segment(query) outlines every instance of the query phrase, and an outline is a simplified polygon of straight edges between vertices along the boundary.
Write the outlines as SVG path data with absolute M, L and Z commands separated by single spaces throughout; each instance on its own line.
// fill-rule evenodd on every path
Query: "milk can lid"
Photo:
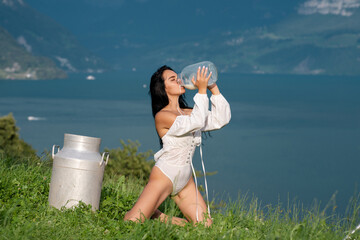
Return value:
M 83 146 L 84 144 L 88 147 L 85 148 L 90 148 L 91 150 L 98 151 L 101 142 L 101 138 L 98 138 L 86 136 L 71 134 L 66 133 L 65 135 L 64 133 L 64 146 L 69 146 L 73 145 L 73 147 L 76 147 L 72 144 L 78 145 L 79 144 Z

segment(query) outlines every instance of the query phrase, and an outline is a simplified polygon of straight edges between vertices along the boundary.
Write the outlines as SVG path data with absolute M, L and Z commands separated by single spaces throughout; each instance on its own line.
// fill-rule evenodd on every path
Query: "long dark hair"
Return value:
M 165 70 L 169 70 L 174 71 L 173 69 L 166 65 L 163 65 L 152 75 L 150 83 L 150 88 L 149 93 L 151 97 L 152 110 L 152 114 L 154 118 L 157 113 L 162 109 L 169 104 L 169 100 L 167 94 L 165 90 L 165 82 L 164 84 L 163 74 Z M 180 95 L 178 100 L 180 108 L 190 108 L 185 100 L 185 97 L 183 93 L 182 95 Z M 160 135 L 159 138 L 160 145 L 162 148 L 163 144 Z
M 158 69 L 157 70 L 152 76 L 151 78 L 150 87 L 149 93 L 151 97 L 152 110 L 152 114 L 154 118 L 157 113 L 163 108 L 169 104 L 169 100 L 167 94 L 165 90 L 165 85 L 163 77 L 163 74 L 165 70 L 169 70 L 174 71 L 173 69 L 166 65 L 164 65 Z M 180 108 L 189 108 L 187 103 L 183 94 L 179 96 L 179 104 Z

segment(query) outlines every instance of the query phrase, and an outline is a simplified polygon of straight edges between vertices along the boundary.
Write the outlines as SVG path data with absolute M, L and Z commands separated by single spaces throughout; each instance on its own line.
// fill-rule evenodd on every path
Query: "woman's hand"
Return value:
M 210 72 L 207 76 L 208 70 L 208 68 L 204 66 L 201 69 L 199 66 L 197 73 L 197 78 L 195 83 L 194 78 L 194 76 L 192 80 L 191 80 L 195 87 L 196 86 L 198 88 L 198 92 L 201 94 L 206 94 L 207 86 L 208 86 L 208 82 L 212 74 L 212 72 Z

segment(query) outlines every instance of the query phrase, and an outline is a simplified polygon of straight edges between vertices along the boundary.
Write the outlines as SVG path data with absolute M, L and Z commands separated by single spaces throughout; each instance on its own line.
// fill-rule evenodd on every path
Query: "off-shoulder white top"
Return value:
M 222 94 L 216 95 L 212 95 L 210 99 L 211 101 L 211 111 L 209 111 L 209 100 L 207 94 L 199 94 L 199 93 L 194 96 L 194 106 L 190 115 L 183 115 L 177 116 L 174 122 L 168 131 L 162 138 L 163 148 L 157 152 L 154 156 L 155 161 L 163 160 L 176 165 L 182 165 L 188 163 L 191 159 L 196 146 L 200 146 L 201 142 L 201 131 L 210 131 L 219 129 L 228 124 L 231 118 L 231 113 L 230 106 Z

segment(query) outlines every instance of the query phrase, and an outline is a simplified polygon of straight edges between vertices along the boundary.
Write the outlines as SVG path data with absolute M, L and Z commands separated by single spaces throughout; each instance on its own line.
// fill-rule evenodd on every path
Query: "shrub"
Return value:
M 19 138 L 19 134 L 18 133 L 19 129 L 15 124 L 16 122 L 11 112 L 8 116 L 0 117 L 0 154 L 16 159 L 21 158 L 28 157 L 32 157 L 36 156 L 36 151 L 28 144 Z
M 152 153 L 151 149 L 146 152 L 137 152 L 140 145 L 138 141 L 134 141 L 128 140 L 127 144 L 122 140 L 120 139 L 121 147 L 114 149 L 105 149 L 110 155 L 108 164 L 105 169 L 105 173 L 107 176 L 122 175 L 126 177 L 133 176 L 140 179 L 140 180 L 147 181 L 149 177 L 152 168 L 154 164 L 154 160 L 148 160 Z

